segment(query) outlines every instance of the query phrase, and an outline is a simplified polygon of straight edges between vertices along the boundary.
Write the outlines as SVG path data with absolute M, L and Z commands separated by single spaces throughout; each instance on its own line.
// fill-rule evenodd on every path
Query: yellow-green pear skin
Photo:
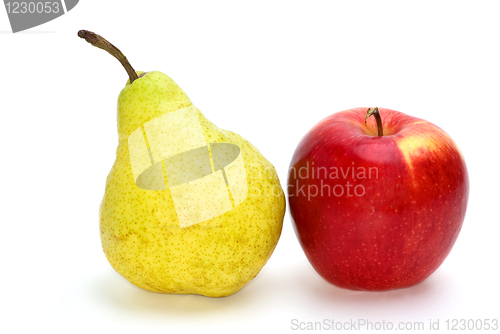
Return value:
M 217 127 L 196 110 L 207 143 L 232 143 L 238 145 L 243 156 L 248 186 L 248 195 L 245 200 L 228 212 L 203 222 L 184 228 L 180 226 L 169 188 L 165 190 L 144 190 L 136 185 L 131 167 L 128 145 L 128 139 L 132 132 L 146 123 L 160 116 L 192 105 L 191 100 L 172 79 L 159 71 L 145 73 L 131 84 L 127 83 L 118 98 L 118 125 L 119 143 L 114 164 L 107 178 L 105 193 L 100 208 L 100 233 L 103 250 L 112 267 L 121 275 L 133 284 L 146 290 L 163 293 L 196 294 L 214 297 L 228 296 L 238 291 L 256 276 L 269 259 L 280 237 L 285 210 L 285 198 L 275 169 L 254 146 L 237 134 Z M 230 116 L 245 118 L 236 111 Z

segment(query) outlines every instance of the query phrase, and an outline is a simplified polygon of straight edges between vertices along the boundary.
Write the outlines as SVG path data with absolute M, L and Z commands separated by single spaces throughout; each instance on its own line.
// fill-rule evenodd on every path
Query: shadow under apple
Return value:
M 301 288 L 302 302 L 297 304 L 304 308 L 304 312 L 311 314 L 311 308 L 322 311 L 325 315 L 352 318 L 360 318 L 364 317 L 394 319 L 398 318 L 413 319 L 417 316 L 421 316 L 427 319 L 448 314 L 459 302 L 460 294 L 457 290 L 457 286 L 453 284 L 453 278 L 449 277 L 445 270 L 439 270 L 421 283 L 411 287 L 381 292 L 357 291 L 340 288 L 329 283 L 318 275 L 305 259 L 297 263 L 290 271 L 293 282 L 289 283 Z M 312 303 L 304 302 L 309 299 Z M 304 295 L 310 296 L 305 299 Z

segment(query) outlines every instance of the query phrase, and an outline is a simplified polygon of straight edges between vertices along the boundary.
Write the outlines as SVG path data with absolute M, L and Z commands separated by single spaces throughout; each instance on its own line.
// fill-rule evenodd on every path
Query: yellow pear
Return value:
M 269 161 L 249 142 L 234 132 L 220 129 L 212 123 L 194 106 L 189 98 L 173 80 L 161 72 L 135 72 L 121 52 L 100 36 L 88 31 L 80 31 L 78 35 L 93 45 L 107 51 L 118 59 L 126 69 L 130 78 L 118 97 L 118 127 L 119 141 L 115 162 L 107 178 L 105 193 L 100 208 L 100 233 L 103 250 L 112 267 L 128 281 L 146 290 L 165 293 L 196 294 L 214 297 L 228 296 L 236 292 L 256 276 L 269 259 L 280 237 L 285 209 L 285 200 L 276 171 Z

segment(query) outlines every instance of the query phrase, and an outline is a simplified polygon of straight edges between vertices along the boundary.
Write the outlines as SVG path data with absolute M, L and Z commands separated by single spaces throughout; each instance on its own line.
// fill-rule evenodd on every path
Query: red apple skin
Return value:
M 357 108 L 336 113 L 322 120 L 307 133 L 298 145 L 291 162 L 288 178 L 288 193 L 290 213 L 297 237 L 311 265 L 324 279 L 337 286 L 355 290 L 380 291 L 408 287 L 423 281 L 441 265 L 451 250 L 460 232 L 466 211 L 469 191 L 468 171 L 462 154 L 454 142 L 443 130 L 429 122 L 389 109 L 379 108 L 384 130 L 384 136 L 377 136 L 375 117 L 368 118 L 366 127 L 365 118 L 368 108 Z M 332 167 L 337 167 L 338 174 L 336 179 Z M 351 170 L 347 167 L 355 167 L 354 178 Z M 371 167 L 372 172 L 369 178 L 368 171 Z M 344 191 L 341 196 L 341 185 Z

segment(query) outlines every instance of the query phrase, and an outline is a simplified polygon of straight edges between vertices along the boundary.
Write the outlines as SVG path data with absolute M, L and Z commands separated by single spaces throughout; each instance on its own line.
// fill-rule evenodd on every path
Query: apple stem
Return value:
M 81 30 L 77 33 L 79 37 L 85 39 L 89 43 L 96 47 L 97 47 L 106 51 L 120 61 L 129 76 L 130 82 L 131 83 L 139 77 L 123 53 L 117 48 L 115 46 L 99 35 L 89 31 L 85 30 Z
M 374 107 L 376 108 L 369 108 L 367 111 L 367 113 L 365 119 L 365 126 L 366 124 L 366 119 L 373 115 L 375 117 L 377 125 L 378 135 L 379 136 L 383 136 L 383 131 L 382 120 L 379 112 L 378 107 Z

